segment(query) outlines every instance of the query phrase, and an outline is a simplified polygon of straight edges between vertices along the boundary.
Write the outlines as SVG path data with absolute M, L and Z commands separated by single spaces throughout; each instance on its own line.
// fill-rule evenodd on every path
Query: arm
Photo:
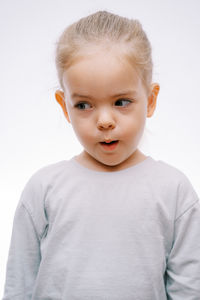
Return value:
M 168 300 L 200 300 L 200 204 L 198 200 L 183 211 L 180 216 L 176 218 L 175 222 L 174 237 L 174 242 L 168 260 L 167 264 L 166 277 L 166 289 Z
M 35 281 L 40 263 L 40 240 L 35 228 L 33 220 L 30 214 L 27 209 L 21 201 L 16 210 L 13 225 L 12 235 L 11 240 L 7 264 L 6 278 L 4 294 L 3 300 L 26 300 L 31 299 Z

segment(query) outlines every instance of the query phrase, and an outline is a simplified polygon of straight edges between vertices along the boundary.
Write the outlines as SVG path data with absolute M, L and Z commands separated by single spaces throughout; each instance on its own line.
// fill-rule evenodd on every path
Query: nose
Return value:
M 97 126 L 99 130 L 110 129 L 114 129 L 116 125 L 115 122 L 115 121 L 111 113 L 107 111 L 104 110 L 104 111 L 100 113 L 98 117 Z

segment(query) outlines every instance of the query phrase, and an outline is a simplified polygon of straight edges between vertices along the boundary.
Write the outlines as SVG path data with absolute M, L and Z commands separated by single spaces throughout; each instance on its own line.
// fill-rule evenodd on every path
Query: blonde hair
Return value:
M 124 54 L 130 63 L 138 70 L 145 87 L 148 92 L 152 79 L 152 69 L 153 67 L 151 53 L 151 45 L 139 21 L 138 20 L 130 19 L 113 14 L 106 11 L 100 11 L 83 18 L 67 27 L 59 38 L 56 50 L 56 66 L 61 87 L 63 90 L 63 72 L 74 63 L 77 57 L 82 53 L 83 49 L 87 49 L 90 45 L 99 46 L 97 45 L 105 46 L 103 45 L 117 46 L 117 49 L 121 48 L 126 50 Z

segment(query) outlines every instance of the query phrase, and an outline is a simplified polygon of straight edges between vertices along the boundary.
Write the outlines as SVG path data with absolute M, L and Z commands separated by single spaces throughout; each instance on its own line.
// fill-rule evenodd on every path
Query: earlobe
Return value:
M 156 106 L 157 99 L 160 88 L 159 84 L 155 83 L 154 82 L 151 86 L 151 92 L 148 98 L 147 116 L 147 117 L 151 117 L 153 114 L 155 110 Z
M 66 106 L 64 92 L 63 92 L 59 90 L 58 89 L 55 93 L 55 96 L 56 100 L 60 105 L 61 106 L 65 116 L 68 122 L 71 123 L 69 117 Z

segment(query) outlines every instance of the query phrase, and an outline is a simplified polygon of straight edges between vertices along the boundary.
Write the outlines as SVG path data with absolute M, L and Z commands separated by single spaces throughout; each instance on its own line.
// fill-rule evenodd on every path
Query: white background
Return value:
M 199 113 L 200 109 L 199 89 L 200 85 L 200 0 L 170 0 L 166 1 L 156 0 L 125 0 L 121 1 L 113 0 L 90 0 L 84 1 L 68 0 L 0 0 L 0 32 L 1 36 L 0 59 L 0 132 L 1 149 L 0 162 L 0 223 L 1 236 L 0 259 L 0 295 L 2 294 L 5 276 L 5 271 L 14 214 L 21 192 L 31 175 L 41 167 L 61 160 L 65 160 L 79 153 L 82 149 L 73 132 L 71 126 L 65 119 L 61 109 L 53 97 L 58 85 L 57 76 L 54 61 L 55 43 L 66 26 L 84 16 L 100 10 L 106 10 L 127 17 L 139 19 L 151 42 L 154 65 L 154 81 L 159 82 L 161 87 L 156 111 L 153 117 L 147 120 L 147 125 L 141 147 L 145 154 L 164 161 L 176 167 L 185 173 L 192 183 L 198 194 L 200 194 L 200 141 L 199 137 L 200 123 Z

